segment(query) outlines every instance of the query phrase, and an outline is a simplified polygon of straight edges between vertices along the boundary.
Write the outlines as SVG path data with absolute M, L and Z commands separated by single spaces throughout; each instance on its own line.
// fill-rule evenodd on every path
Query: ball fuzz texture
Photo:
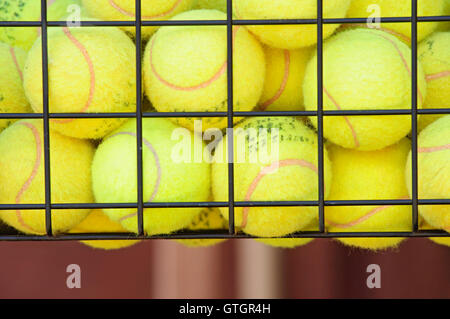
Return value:
M 102 210 L 93 210 L 82 222 L 72 229 L 71 228 L 70 232 L 75 234 L 80 233 L 121 233 L 126 231 L 119 223 L 111 220 L 104 214 Z M 139 242 L 139 240 L 133 240 L 84 240 L 80 242 L 92 248 L 100 249 L 109 250 L 119 249 L 129 247 Z
M 347 15 L 349 18 L 386 17 L 411 17 L 412 12 L 410 0 L 358 0 L 356 1 L 352 1 Z M 423 0 L 418 1 L 417 14 L 419 16 L 440 16 L 444 15 L 444 0 L 435 0 L 431 1 Z M 382 28 L 388 29 L 401 34 L 411 39 L 411 23 L 381 23 Z M 422 23 L 418 23 L 418 29 L 417 40 L 420 41 L 429 35 L 437 28 L 439 22 L 426 22 Z
M 49 111 L 54 113 L 136 112 L 135 48 L 133 42 L 120 29 L 112 27 L 86 27 L 72 28 L 64 27 L 49 30 L 48 39 Z M 52 128 L 65 135 L 78 138 L 101 138 L 124 123 L 124 119 L 103 119 L 51 119 Z M 24 71 L 24 84 L 25 92 L 35 112 L 43 112 L 42 85 L 42 61 L 41 42 L 37 41 L 29 52 Z
M 26 57 L 26 52 L 19 48 L 12 47 L 7 44 L 0 42 L 0 70 L 1 74 L 0 79 L 0 113 L 27 113 L 32 112 L 24 92 L 22 83 L 23 75 L 23 69 Z M 0 119 L 0 131 L 1 131 L 16 120 L 12 119 Z
M 178 127 L 170 121 L 165 119 L 149 119 L 143 119 L 143 197 L 145 202 L 184 202 L 207 201 L 210 195 L 210 165 L 201 159 L 197 160 L 194 153 L 196 148 L 203 152 L 203 145 L 200 137 L 193 134 L 187 129 Z M 101 143 L 96 152 L 92 166 L 93 182 L 93 188 L 97 203 L 137 203 L 137 179 L 136 120 L 131 120 L 120 128 L 112 133 Z M 145 208 L 144 213 L 144 229 L 146 234 L 164 234 L 187 227 L 195 216 L 200 212 L 202 208 Z M 105 214 L 112 220 L 121 223 L 124 228 L 131 232 L 137 232 L 137 209 L 104 209 Z
M 238 19 L 247 20 L 254 19 L 258 20 L 271 19 L 317 19 L 317 0 L 311 0 L 235 0 L 233 3 L 233 14 Z M 317 41 L 317 26 L 312 24 L 310 25 L 250 25 L 246 27 L 259 38 L 264 43 L 272 47 L 287 49 L 295 49 L 314 45 Z M 350 4 L 350 0 L 331 0 L 323 2 L 323 18 L 344 18 L 348 9 Z M 339 26 L 339 24 L 325 24 L 323 27 L 323 39 L 329 37 Z
M 258 117 L 248 119 L 236 126 L 234 130 L 234 181 L 235 189 L 234 200 L 239 201 L 308 201 L 317 200 L 318 196 L 317 156 L 318 150 L 316 134 L 301 121 L 292 117 Z M 303 229 L 307 226 L 317 217 L 318 211 L 316 207 L 299 206 L 295 207 L 235 207 L 235 224 L 237 229 L 252 235 L 266 237 L 284 236 Z M 227 150 L 226 136 L 217 146 L 212 171 L 213 184 L 212 185 L 214 200 L 219 201 L 228 201 L 228 182 L 228 162 L 225 158 Z M 329 193 L 331 181 L 331 165 L 325 149 L 324 158 L 324 169 L 327 173 L 325 181 L 325 196 Z M 224 217 L 228 219 L 228 208 L 220 208 Z
M 227 12 L 227 0 L 195 0 L 194 3 L 194 9 L 214 9 L 219 10 L 225 12 Z
M 266 63 L 266 75 L 264 87 L 262 95 L 258 104 L 261 110 L 276 111 L 298 111 L 304 109 L 303 94 L 303 81 L 307 64 L 311 56 L 312 50 L 308 48 L 293 50 L 285 50 L 265 47 Z
M 418 57 L 426 75 L 427 85 L 427 95 L 424 104 L 424 108 L 450 108 L 450 31 L 448 32 L 437 32 L 433 34 L 421 43 L 418 47 Z M 422 129 L 437 119 L 441 117 L 440 115 L 422 115 L 419 121 L 419 128 Z
M 0 21 L 40 21 L 41 17 L 41 0 L 0 0 Z M 39 36 L 41 31 L 40 27 L 0 27 L 0 41 L 16 46 L 28 51 Z M 80 6 L 80 0 L 47 0 L 47 21 L 59 21 L 61 20 L 70 13 L 71 6 L 76 5 Z
M 83 5 L 88 15 L 99 20 L 106 21 L 124 21 L 135 20 L 135 0 L 82 0 Z M 141 1 L 141 19 L 146 21 L 157 20 L 167 20 L 177 14 L 192 8 L 194 0 L 152 0 L 150 1 Z M 144 39 L 149 37 L 156 31 L 158 27 L 151 26 L 153 27 L 142 27 L 142 36 Z M 135 35 L 135 27 L 122 27 L 122 29 Z
M 3 131 L 0 135 L 0 204 L 45 204 L 45 189 L 43 124 L 41 120 L 22 120 L 15 123 Z M 50 162 L 51 184 L 51 203 L 93 203 L 94 199 L 92 191 L 91 166 L 95 148 L 87 141 L 66 137 L 54 131 L 50 131 Z M 45 234 L 45 212 L 41 210 L 18 210 L 1 211 L 0 216 L 3 221 L 24 233 L 39 234 Z M 79 223 L 87 216 L 90 210 L 82 209 L 52 210 L 52 228 L 54 233 L 64 232 L 72 228 Z
M 199 232 L 207 230 L 209 231 L 214 230 L 223 230 L 228 229 L 228 224 L 221 214 L 219 209 L 215 208 L 204 208 L 193 220 L 186 230 L 193 231 L 199 231 Z M 179 240 L 174 240 L 188 247 L 206 247 L 215 245 L 226 241 L 226 239 L 183 239 Z
M 144 58 L 144 76 L 146 93 L 156 109 L 161 112 L 198 112 L 205 111 L 222 112 L 227 110 L 227 31 L 225 26 L 167 26 L 159 29 L 151 39 L 147 45 Z M 234 54 L 233 52 L 234 82 L 233 97 L 234 111 L 250 111 L 255 107 L 261 95 L 264 83 L 265 73 L 265 61 L 263 49 L 259 43 L 244 27 L 236 26 L 233 30 Z M 179 20 L 190 20 L 205 19 L 220 20 L 226 18 L 226 14 L 216 10 L 194 10 L 178 15 L 172 19 Z M 223 128 L 228 124 L 226 118 L 204 118 L 203 123 L 203 130 L 214 127 Z M 192 119 L 174 118 L 174 122 L 192 129 Z
M 408 192 L 406 187 L 404 169 L 408 153 L 410 149 L 410 143 L 406 138 L 398 143 L 378 151 L 361 151 L 345 149 L 338 146 L 330 146 L 330 157 L 333 164 L 333 178 L 329 200 L 399 200 L 408 198 Z M 330 232 L 362 232 L 366 231 L 381 232 L 410 231 L 412 227 L 412 214 L 410 206 L 403 205 L 391 206 L 326 206 L 325 211 L 325 218 Z M 347 245 L 374 250 L 397 246 L 404 238 L 339 238 L 338 240 Z
M 395 37 L 383 31 L 366 29 L 354 29 L 342 32 L 331 38 L 324 44 L 323 61 L 323 110 L 342 110 L 411 109 L 411 49 Z M 324 136 L 332 142 L 346 148 L 362 150 L 374 150 L 381 149 L 397 142 L 408 134 L 411 129 L 411 117 L 406 115 L 363 116 L 328 116 L 324 118 Z M 306 110 L 317 110 L 317 56 L 315 55 L 307 66 L 303 89 Z M 421 65 L 418 63 L 418 107 L 422 106 L 426 91 L 425 77 Z M 312 123 L 316 125 L 316 117 L 310 117 Z
M 418 172 L 418 195 L 419 199 L 446 199 L 450 198 L 450 115 L 446 115 L 426 127 L 420 134 L 418 138 L 418 156 L 417 160 Z M 450 232 L 450 205 L 419 205 L 419 212 L 426 222 L 433 227 Z M 406 181 L 410 195 L 412 196 L 412 175 L 411 168 L 412 154 L 409 154 L 408 161 L 405 171 Z

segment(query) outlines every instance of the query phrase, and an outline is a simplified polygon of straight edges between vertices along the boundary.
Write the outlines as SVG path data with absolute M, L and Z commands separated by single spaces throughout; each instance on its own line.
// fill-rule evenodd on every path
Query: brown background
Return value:
M 140 243 L 130 248 L 114 251 L 94 250 L 76 242 L 0 242 L 0 298 L 240 298 L 266 298 L 450 298 L 450 251 L 448 247 L 438 245 L 425 238 L 415 238 L 404 242 L 399 248 L 387 252 L 375 253 L 345 247 L 331 239 L 318 239 L 306 246 L 291 250 L 274 249 L 247 239 L 229 241 L 211 248 L 186 248 L 178 243 L 160 240 L 151 240 Z M 66 284 L 66 266 L 73 263 L 81 266 L 81 289 L 67 289 Z M 366 285 L 366 266 L 373 263 L 381 266 L 381 289 L 368 289 Z

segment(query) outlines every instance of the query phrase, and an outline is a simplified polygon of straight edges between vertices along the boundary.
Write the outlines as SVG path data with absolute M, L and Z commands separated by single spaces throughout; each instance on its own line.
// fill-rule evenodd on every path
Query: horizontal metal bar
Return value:
M 139 236 L 133 233 L 89 233 L 67 234 L 61 234 L 52 236 L 40 235 L 0 235 L 0 241 L 57 241 L 80 240 L 124 240 L 128 239 L 137 240 L 162 239 L 242 239 L 261 238 L 240 232 L 234 234 L 230 234 L 225 230 L 203 230 L 200 232 L 180 232 L 171 234 L 167 234 L 148 236 L 145 235 Z M 271 237 L 266 239 L 285 238 L 289 239 L 296 238 L 342 238 L 381 237 L 450 237 L 450 233 L 438 230 L 425 230 L 427 231 L 407 232 L 317 232 L 312 231 L 295 233 L 288 236 Z
M 324 202 L 326 206 L 380 206 L 403 205 L 412 205 L 412 200 L 406 199 L 399 199 L 397 200 L 328 200 Z M 137 208 L 137 203 L 66 203 L 62 204 L 51 204 L 51 209 L 59 210 L 70 209 L 112 209 Z M 233 203 L 237 207 L 288 207 L 303 206 L 307 207 L 320 205 L 318 201 L 237 201 Z M 228 202 L 148 202 L 143 204 L 145 208 L 181 208 L 204 207 L 228 207 Z M 0 210 L 30 210 L 45 209 L 45 204 L 0 204 Z M 450 199 L 422 199 L 418 201 L 419 205 L 450 205 Z
M 222 20 L 141 20 L 141 26 L 172 26 L 215 25 L 227 26 L 227 20 Z M 232 21 L 232 25 L 270 25 L 297 24 L 318 24 L 317 19 L 236 19 Z M 80 26 L 84 27 L 97 26 L 122 26 L 136 27 L 135 21 L 130 21 L 80 21 Z M 0 21 L 0 27 L 41 27 L 41 21 Z M 323 24 L 339 24 L 366 23 L 368 18 L 335 18 L 331 19 L 322 19 Z M 412 17 L 383 17 L 379 19 L 381 23 L 412 23 Z M 418 22 L 439 22 L 450 21 L 450 16 L 422 16 L 417 19 Z M 67 21 L 47 21 L 48 27 L 67 26 Z
M 379 109 L 375 110 L 333 110 L 323 111 L 324 115 L 329 116 L 352 116 L 375 115 L 411 115 L 413 110 L 407 109 L 402 109 L 388 110 Z M 227 117 L 227 112 L 144 112 L 141 116 L 152 118 L 165 118 L 188 117 Z M 242 112 L 233 112 L 233 117 L 249 117 L 290 116 L 317 116 L 317 111 L 254 111 Z M 50 118 L 100 118 L 135 118 L 137 113 L 126 113 L 49 113 Z M 43 113 L 0 113 L 0 119 L 36 119 L 43 118 Z M 450 114 L 450 108 L 435 108 L 431 109 L 419 109 L 418 114 Z

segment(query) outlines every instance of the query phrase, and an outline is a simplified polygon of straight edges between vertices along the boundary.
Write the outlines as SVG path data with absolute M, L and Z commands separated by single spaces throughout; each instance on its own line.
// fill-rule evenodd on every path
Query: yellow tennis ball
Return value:
M 255 238 L 254 241 L 260 242 L 269 246 L 280 248 L 295 248 L 306 245 L 314 241 L 314 238 L 276 238 L 272 239 L 264 238 Z M 301 231 L 318 231 L 318 221 L 316 218 L 311 224 Z
M 427 95 L 424 104 L 424 108 L 450 108 L 450 32 L 436 32 L 422 42 L 418 48 L 418 58 L 422 65 L 426 75 L 427 85 Z M 422 129 L 437 119 L 441 117 L 440 115 L 421 115 L 419 123 L 419 128 Z
M 417 161 L 418 169 L 418 195 L 419 199 L 446 199 L 450 198 L 450 115 L 446 115 L 426 127 L 420 134 L 418 138 L 418 157 Z M 426 222 L 434 227 L 450 231 L 450 205 L 419 205 L 419 212 Z M 408 161 L 405 172 L 407 185 L 411 196 L 412 173 L 410 168 L 412 154 L 409 154 Z
M 227 0 L 195 0 L 194 9 L 214 9 L 219 10 L 225 12 L 227 12 Z
M 399 143 L 377 151 L 361 151 L 345 149 L 338 146 L 330 146 L 330 158 L 333 164 L 333 178 L 329 200 L 393 200 L 408 199 L 408 193 L 405 181 L 405 165 L 410 146 L 409 140 L 403 139 Z M 326 206 L 325 211 L 325 217 L 329 232 L 383 232 L 410 231 L 412 227 L 412 212 L 410 206 L 403 205 L 391 206 Z M 397 246 L 405 238 L 339 238 L 338 240 L 347 245 L 374 250 Z
M 295 50 L 287 50 L 265 47 L 266 63 L 266 75 L 264 87 L 262 95 L 258 104 L 261 110 L 276 111 L 285 111 L 292 110 L 296 111 L 304 109 L 303 95 L 303 91 L 302 87 L 306 66 L 311 56 L 311 49 L 306 48 Z
M 135 112 L 136 106 L 135 45 L 120 29 L 113 27 L 62 27 L 49 30 L 48 38 L 49 84 L 49 110 L 53 113 L 68 113 Z M 78 138 L 101 138 L 121 125 L 126 119 L 100 119 L 51 119 L 52 128 L 65 135 Z M 25 92 L 35 112 L 43 112 L 42 83 L 41 42 L 37 41 L 29 52 L 24 71 L 24 84 Z
M 317 0 L 280 0 L 276 1 L 270 0 L 235 0 L 233 3 L 233 13 L 237 19 L 249 20 L 254 19 L 317 19 Z M 264 43 L 270 46 L 285 49 L 295 49 L 313 45 L 317 43 L 317 26 L 313 24 L 306 24 L 302 25 L 250 25 L 246 27 L 259 38 Z M 350 0 L 331 0 L 323 2 L 323 18 L 345 18 L 345 16 L 350 4 Z M 339 24 L 323 24 L 323 39 L 329 37 L 339 26 Z
M 201 137 L 184 128 L 180 128 L 167 119 L 145 118 L 143 122 L 143 194 L 145 202 L 186 202 L 207 201 L 210 195 L 210 166 L 203 158 L 197 158 L 198 153 L 202 156 L 203 148 Z M 94 195 L 98 203 L 137 203 L 137 164 L 136 141 L 136 122 L 134 118 L 105 138 L 96 151 L 92 167 Z M 187 227 L 195 216 L 200 212 L 202 208 L 144 208 L 144 228 L 146 233 L 151 235 L 169 233 Z M 137 209 L 104 209 L 105 214 L 112 220 L 121 223 L 124 228 L 131 232 L 137 232 Z
M 395 37 L 383 31 L 367 29 L 353 29 L 342 32 L 331 38 L 324 44 L 323 61 L 323 110 L 370 110 L 411 109 L 411 49 Z M 408 134 L 411 129 L 411 118 L 407 115 L 372 116 L 364 115 L 360 116 L 328 116 L 324 118 L 324 136 L 335 144 L 348 148 L 363 150 L 377 150 L 397 142 Z M 303 86 L 305 109 L 309 111 L 317 111 L 317 54 L 308 63 Z M 418 107 L 421 107 L 426 94 L 426 84 L 422 66 L 418 64 L 417 72 L 418 84 Z M 310 116 L 312 123 L 316 126 L 316 117 Z
M 41 8 L 41 0 L 0 0 L 0 21 L 40 21 L 41 15 L 40 6 Z M 40 27 L 0 27 L 0 41 L 8 43 L 13 46 L 17 46 L 27 51 L 29 50 L 40 34 Z M 47 0 L 47 21 L 59 20 L 68 14 L 71 5 L 80 5 L 79 0 Z
M 257 117 L 248 119 L 236 126 L 234 130 L 234 179 L 235 201 L 312 201 L 318 199 L 317 154 L 318 150 L 316 133 L 295 117 Z M 255 207 L 249 208 L 235 207 L 235 224 L 237 229 L 252 235 L 266 237 L 283 236 L 301 230 L 311 223 L 318 214 L 317 207 L 297 206 L 295 207 Z M 227 150 L 227 136 L 216 147 L 214 160 L 212 168 L 212 186 L 214 201 L 228 201 L 228 171 Z M 327 173 L 325 181 L 325 198 L 329 191 L 331 182 L 331 165 L 325 149 L 324 152 L 324 169 Z M 228 220 L 228 208 L 220 208 L 223 216 Z
M 45 158 L 42 120 L 22 120 L 15 123 L 3 131 L 0 135 L 0 204 L 45 204 L 44 169 L 44 162 Z M 94 199 L 92 194 L 91 165 L 94 152 L 94 148 L 90 142 L 66 137 L 50 130 L 50 157 L 51 199 L 52 203 L 93 203 Z M 9 210 L 7 211 L 0 211 L 0 215 L 3 221 L 21 231 L 26 233 L 45 234 L 45 212 L 41 210 Z M 85 209 L 52 210 L 52 227 L 54 233 L 64 232 L 70 229 L 80 222 L 87 216 L 90 210 Z
M 93 210 L 82 222 L 68 232 L 73 234 L 80 233 L 117 233 L 126 232 L 126 230 L 118 223 L 111 220 L 104 214 L 102 210 L 98 209 L 99 210 Z M 139 242 L 139 240 L 83 240 L 82 243 L 93 248 L 108 250 L 124 248 L 131 246 Z
M 23 75 L 22 73 L 26 57 L 26 52 L 19 48 L 15 48 L 0 42 L 0 71 L 2 75 L 0 77 L 0 113 L 27 113 L 32 112 L 24 92 L 22 82 Z M 0 119 L 0 131 L 1 131 L 16 120 L 14 119 Z
M 124 21 L 135 20 L 135 0 L 82 0 L 83 5 L 86 10 L 87 14 L 94 18 L 104 21 Z M 194 0 L 152 0 L 150 1 L 141 1 L 141 19 L 146 21 L 157 20 L 167 20 L 177 14 L 192 8 Z M 149 38 L 159 27 L 142 27 L 142 38 Z M 135 35 L 135 27 L 122 27 L 122 29 Z
M 216 230 L 221 230 L 228 229 L 228 225 L 227 221 L 223 218 L 218 208 L 203 208 L 200 214 L 195 217 L 187 228 L 187 230 L 193 231 Z M 186 246 L 191 247 L 203 247 L 212 246 L 226 241 L 226 239 L 182 239 L 178 240 L 174 240 Z
M 355 1 L 352 1 L 346 17 L 353 18 L 362 18 L 391 17 L 411 17 L 412 12 L 410 0 L 359 0 Z M 444 0 L 435 0 L 431 1 L 427 0 L 418 0 L 417 16 L 440 16 L 444 14 Z M 382 23 L 380 27 L 392 30 L 411 38 L 411 23 Z M 420 41 L 433 32 L 438 27 L 438 22 L 424 22 L 418 24 L 417 40 Z
M 161 112 L 190 112 L 211 111 L 222 112 L 227 110 L 227 31 L 225 26 L 167 26 L 159 29 L 151 39 L 147 45 L 144 57 L 144 72 L 145 90 L 147 95 L 156 109 Z M 244 27 L 236 26 L 233 30 L 234 51 L 233 55 L 234 77 L 234 88 L 233 93 L 234 111 L 251 111 L 256 105 L 261 95 L 264 83 L 265 73 L 265 59 L 263 49 L 259 43 Z M 226 18 L 226 14 L 216 10 L 194 10 L 177 15 L 172 19 L 181 20 L 209 19 L 218 20 Z M 204 118 L 203 123 L 203 130 L 214 127 L 223 128 L 227 126 L 227 118 Z M 188 118 L 174 118 L 174 122 L 192 129 L 192 121 Z

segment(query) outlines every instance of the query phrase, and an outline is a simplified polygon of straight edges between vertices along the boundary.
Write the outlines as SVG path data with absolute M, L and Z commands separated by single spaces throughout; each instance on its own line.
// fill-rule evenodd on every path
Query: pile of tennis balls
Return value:
M 318 201 L 319 173 L 317 117 L 261 117 L 235 118 L 233 140 L 226 135 L 227 119 L 212 117 L 199 118 L 173 117 L 143 118 L 142 123 L 143 202 L 227 202 L 229 198 L 228 142 L 234 140 L 234 201 Z M 324 24 L 323 29 L 323 110 L 408 110 L 412 107 L 410 23 L 387 23 L 380 26 Z M 136 64 L 135 29 L 131 27 L 66 27 L 48 27 L 48 77 L 49 109 L 50 113 L 131 113 L 136 111 Z M 408 200 L 412 195 L 411 117 L 407 115 L 335 115 L 323 117 L 323 193 L 325 200 Z M 137 121 L 125 118 L 52 118 L 49 123 L 50 185 L 52 203 L 135 203 L 138 197 Z M 225 25 L 143 27 L 142 72 L 145 110 L 151 112 L 226 112 L 228 105 L 227 30 Z M 235 111 L 316 111 L 318 103 L 317 78 L 317 29 L 315 25 L 234 25 L 232 30 L 233 56 L 233 106 Z M 45 139 L 42 119 L 0 119 L 0 204 L 41 204 L 45 202 Z M 4 27 L 0 29 L 0 113 L 43 113 L 42 56 L 40 29 Z M 450 28 L 448 23 L 425 22 L 418 24 L 417 108 L 450 109 Z M 292 233 L 319 230 L 317 206 L 269 207 L 235 207 L 235 230 L 258 237 L 257 241 L 276 247 L 292 248 L 311 243 L 311 238 L 288 238 Z M 418 118 L 418 195 L 420 199 L 450 199 L 450 115 L 429 115 Z M 406 204 L 380 206 L 325 206 L 325 221 L 328 232 L 407 232 L 412 230 L 412 208 Z M 53 209 L 52 228 L 54 233 L 137 233 L 137 209 L 125 206 L 117 209 Z M 179 231 L 208 231 L 228 229 L 228 207 L 144 208 L 144 230 L 147 235 L 169 234 Z M 142 20 L 226 20 L 226 0 L 142 0 Z M 68 20 L 69 8 L 79 8 L 83 20 L 134 20 L 135 0 L 48 0 L 48 20 Z M 315 19 L 317 14 L 316 0 L 233 0 L 233 17 L 239 19 Z M 410 16 L 411 0 L 324 0 L 323 18 L 368 17 L 375 3 L 383 16 Z M 14 211 L 0 210 L 0 221 L 26 234 L 46 234 L 44 209 L 18 209 Z M 0 20 L 5 21 L 39 21 L 39 0 L 0 0 Z M 450 231 L 450 205 L 421 205 L 419 209 L 421 228 Z M 398 246 L 405 238 L 388 237 L 354 238 L 337 238 L 345 245 L 376 250 Z M 418 16 L 450 16 L 450 0 L 421 0 L 418 5 Z M 139 241 L 131 235 L 129 240 L 94 240 L 82 242 L 94 248 L 113 249 L 128 247 Z M 225 241 L 221 239 L 182 239 L 176 241 L 190 247 L 209 246 Z M 449 246 L 449 238 L 439 238 L 436 242 Z

